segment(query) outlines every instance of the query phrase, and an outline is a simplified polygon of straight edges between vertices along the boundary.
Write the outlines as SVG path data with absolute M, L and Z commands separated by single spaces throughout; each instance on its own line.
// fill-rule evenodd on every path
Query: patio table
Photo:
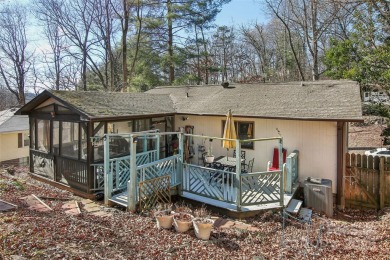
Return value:
M 237 158 L 224 156 L 220 156 L 214 160 L 214 162 L 218 162 L 222 164 L 223 166 L 228 167 L 235 167 L 237 162 Z M 241 159 L 241 163 L 244 163 L 245 159 L 239 158 Z

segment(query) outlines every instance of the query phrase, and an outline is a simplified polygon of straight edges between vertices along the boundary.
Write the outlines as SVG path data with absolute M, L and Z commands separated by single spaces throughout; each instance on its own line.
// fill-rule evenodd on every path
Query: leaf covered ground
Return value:
M 105 217 L 94 216 L 84 212 L 76 217 L 65 213 L 61 206 L 68 200 L 83 200 L 81 198 L 30 178 L 26 169 L 19 169 L 12 175 L 0 169 L 0 199 L 18 205 L 18 210 L 0 213 L 0 259 L 13 259 L 17 256 L 29 259 L 281 259 L 390 259 L 390 208 L 379 212 L 354 210 L 336 211 L 334 218 L 330 219 L 318 214 L 314 214 L 312 224 L 304 224 L 291 218 L 286 220 L 283 229 L 283 219 L 278 212 L 269 212 L 241 221 L 258 228 L 260 231 L 249 231 L 236 228 L 213 229 L 209 242 L 196 239 L 193 229 L 180 235 L 173 230 L 158 230 L 152 217 L 129 213 L 120 209 L 102 207 L 102 210 L 109 211 L 113 216 Z M 28 209 L 20 198 L 32 194 L 44 198 L 58 198 L 56 199 L 41 199 L 54 210 L 50 212 L 39 212 Z

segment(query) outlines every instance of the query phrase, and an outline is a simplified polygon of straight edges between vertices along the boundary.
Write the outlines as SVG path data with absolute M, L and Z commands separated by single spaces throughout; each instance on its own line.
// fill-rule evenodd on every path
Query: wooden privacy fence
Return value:
M 353 154 L 346 153 L 346 167 L 344 179 L 344 190 L 345 206 L 351 208 L 360 208 L 381 209 L 387 206 L 390 206 L 390 157 L 369 156 L 358 154 Z

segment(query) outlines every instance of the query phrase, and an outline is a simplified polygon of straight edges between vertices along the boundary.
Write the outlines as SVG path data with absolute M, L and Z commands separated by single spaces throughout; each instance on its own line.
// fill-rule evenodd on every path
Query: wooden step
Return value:
M 289 202 L 289 203 L 286 209 L 286 213 L 287 212 L 293 215 L 298 215 L 299 212 L 302 206 L 303 202 L 304 201 L 293 199 Z
M 312 212 L 312 210 L 307 208 L 301 208 L 300 212 L 299 213 L 298 218 L 305 222 L 311 222 Z

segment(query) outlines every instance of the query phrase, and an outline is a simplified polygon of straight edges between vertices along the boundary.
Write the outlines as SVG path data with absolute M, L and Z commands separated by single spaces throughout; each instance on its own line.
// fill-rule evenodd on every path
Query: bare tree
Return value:
M 11 108 L 11 107 L 18 106 L 18 102 L 14 94 L 13 94 L 6 88 L 4 88 L 0 87 L 0 111 Z
M 96 42 L 91 32 L 92 23 L 95 18 L 97 11 L 95 0 L 78 0 L 74 1 L 66 0 L 36 0 L 36 5 L 40 16 L 46 16 L 47 19 L 58 25 L 63 34 L 67 39 L 77 50 L 77 51 L 72 48 L 67 48 L 72 56 L 80 60 L 81 64 L 81 85 L 83 90 L 87 90 L 87 79 L 88 59 L 92 58 L 91 48 Z
M 116 89 L 116 76 L 118 75 L 117 68 L 117 58 L 115 54 L 115 38 L 116 26 L 114 16 L 114 11 L 111 0 L 96 1 L 96 14 L 91 31 L 91 32 L 97 40 L 97 45 L 94 54 L 98 55 L 103 64 L 98 63 L 93 57 L 89 56 L 90 65 L 91 69 L 99 79 L 104 89 L 112 91 Z
M 26 83 L 31 64 L 32 54 L 28 52 L 28 42 L 26 33 L 27 19 L 27 11 L 22 5 L 6 5 L 0 13 L 0 71 L 1 85 L 5 86 L 10 91 L 16 96 L 20 105 L 25 105 L 25 91 Z
M 310 64 L 312 77 L 313 80 L 318 80 L 322 72 L 320 69 L 320 52 L 324 52 L 325 46 L 322 45 L 323 39 L 329 36 L 331 26 L 332 26 L 339 16 L 342 4 L 340 1 L 328 0 L 300 0 L 281 0 L 275 1 L 265 0 L 269 10 L 283 23 L 288 33 L 290 45 L 301 74 L 302 80 L 304 80 L 304 72 L 302 66 L 302 62 L 298 58 L 298 54 L 294 45 L 291 37 L 292 31 L 299 33 L 302 40 L 304 40 L 304 49 L 308 51 L 307 59 Z

